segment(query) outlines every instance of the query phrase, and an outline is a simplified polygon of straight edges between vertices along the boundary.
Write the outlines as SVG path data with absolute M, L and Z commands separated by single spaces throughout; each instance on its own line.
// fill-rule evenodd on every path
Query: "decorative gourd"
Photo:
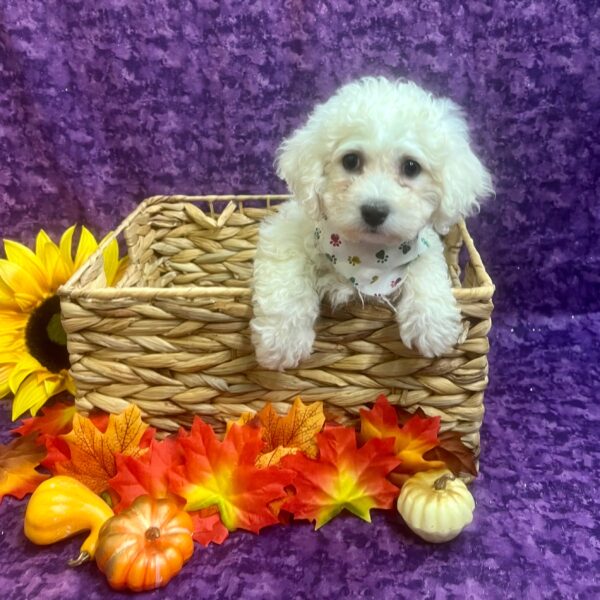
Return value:
M 397 502 L 398 511 L 410 529 L 426 541 L 437 543 L 445 542 L 454 538 L 472 521 L 475 504 L 473 497 L 462 480 L 455 477 L 450 471 L 444 469 L 420 472 L 408 479 L 403 486 Z
M 86 486 L 74 478 L 66 476 L 56 476 L 43 481 L 32 494 L 25 513 L 24 532 L 27 538 L 35 544 L 45 545 L 54 543 L 86 530 L 91 531 L 81 546 L 81 552 L 78 558 L 69 562 L 69 566 L 76 566 L 85 562 L 94 556 L 99 532 L 102 526 L 114 513 L 105 501 Z
M 135 591 L 149 590 L 164 586 L 180 571 L 183 565 L 193 554 L 193 525 L 190 515 L 181 509 L 181 504 L 174 498 L 154 499 L 149 496 L 141 496 L 127 509 L 110 519 L 101 529 L 96 556 L 96 562 L 101 571 L 105 574 L 111 587 L 118 590 L 128 588 Z

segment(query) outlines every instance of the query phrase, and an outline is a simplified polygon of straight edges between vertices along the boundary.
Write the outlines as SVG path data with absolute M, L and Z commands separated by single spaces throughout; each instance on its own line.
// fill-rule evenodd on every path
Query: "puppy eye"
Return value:
M 415 178 L 420 173 L 422 169 L 419 163 L 411 159 L 406 159 L 402 164 L 402 172 L 406 177 L 411 178 Z
M 343 156 L 342 160 L 342 164 L 345 169 L 350 172 L 357 171 L 361 166 L 361 159 L 359 154 L 355 153 L 348 153 Z

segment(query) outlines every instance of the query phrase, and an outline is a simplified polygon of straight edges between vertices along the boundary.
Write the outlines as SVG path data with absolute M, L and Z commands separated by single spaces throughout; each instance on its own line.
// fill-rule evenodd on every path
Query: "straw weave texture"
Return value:
M 277 196 L 198 197 L 164 196 L 146 199 L 59 292 L 79 410 L 86 412 L 95 407 L 117 413 L 133 402 L 140 408 L 147 422 L 164 431 L 190 425 L 195 413 L 220 430 L 226 421 L 271 402 L 283 413 L 298 394 L 305 402 L 323 401 L 328 415 L 341 423 L 355 422 L 360 409 L 385 392 L 390 400 L 412 411 L 420 406 L 427 414 L 441 416 L 442 428 L 462 432 L 464 441 L 479 454 L 479 432 L 484 412 L 483 397 L 488 381 L 488 335 L 491 325 L 493 285 L 463 223 L 456 226 L 446 238 L 446 254 L 455 294 L 463 315 L 463 336 L 452 352 L 438 359 L 424 358 L 402 344 L 391 310 L 384 306 L 354 304 L 334 312 L 324 303 L 313 355 L 298 368 L 283 373 L 267 371 L 256 365 L 250 338 L 252 264 L 260 220 L 287 197 Z M 106 287 L 101 250 L 114 238 L 126 242 L 130 263 L 116 287 Z

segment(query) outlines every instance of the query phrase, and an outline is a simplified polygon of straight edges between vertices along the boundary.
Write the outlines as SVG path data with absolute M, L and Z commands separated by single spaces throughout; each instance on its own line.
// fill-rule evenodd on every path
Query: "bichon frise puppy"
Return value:
M 307 123 L 282 143 L 277 156 L 278 173 L 287 183 L 294 197 L 262 224 L 255 260 L 252 337 L 259 365 L 277 370 L 295 367 L 311 354 L 321 299 L 327 297 L 334 307 L 355 299 L 387 303 L 394 309 L 402 342 L 429 357 L 445 354 L 456 342 L 462 330 L 459 308 L 454 298 L 439 235 L 447 233 L 451 226 L 478 207 L 478 200 L 492 193 L 491 177 L 470 148 L 467 125 L 460 109 L 449 99 L 437 98 L 412 82 L 367 77 L 342 87 L 333 97 L 313 111 Z

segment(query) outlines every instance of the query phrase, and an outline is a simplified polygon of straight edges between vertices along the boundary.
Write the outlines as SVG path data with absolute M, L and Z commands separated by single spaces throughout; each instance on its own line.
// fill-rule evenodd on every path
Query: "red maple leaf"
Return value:
M 169 473 L 175 466 L 183 463 L 183 458 L 180 447 L 173 438 L 168 437 L 161 441 L 154 439 L 151 442 L 147 452 L 139 456 L 116 455 L 116 475 L 109 480 L 109 487 L 118 495 L 119 501 L 114 508 L 115 513 L 120 512 L 131 505 L 136 498 L 143 495 L 148 495 L 157 499 L 166 497 L 172 492 L 169 488 Z
M 426 452 L 438 445 L 438 436 L 440 421 L 440 417 L 422 417 L 417 414 L 411 416 L 401 428 L 398 424 L 398 415 L 385 396 L 381 394 L 371 410 L 360 409 L 361 427 L 359 437 L 364 442 L 374 439 L 383 439 L 390 438 L 394 440 L 393 449 L 401 463 L 390 476 L 391 480 L 400 485 L 411 475 L 417 472 L 444 467 L 445 463 L 438 460 L 427 460 L 422 457 Z
M 223 524 L 220 518 L 218 507 L 214 506 L 209 508 L 196 511 L 190 513 L 194 528 L 193 539 L 206 547 L 211 542 L 218 544 L 222 544 L 229 535 L 229 531 Z
M 234 424 L 226 434 L 223 442 L 219 441 L 211 427 L 196 416 L 189 434 L 181 430 L 177 439 L 183 450 L 185 461 L 170 474 L 170 488 L 187 500 L 186 510 L 193 511 L 217 506 L 221 521 L 230 532 L 240 528 L 255 532 L 268 525 L 277 523 L 278 519 L 269 508 L 269 504 L 285 496 L 285 487 L 294 479 L 291 471 L 277 467 L 257 468 L 255 464 L 258 455 L 263 446 L 260 429 L 246 425 L 241 427 Z
M 49 406 L 45 406 L 40 410 L 41 414 L 34 417 L 23 419 L 20 426 L 12 430 L 12 432 L 23 436 L 32 433 L 37 433 L 40 439 L 46 436 L 57 436 L 69 432 L 72 427 L 72 420 L 77 408 L 72 404 L 64 404 L 59 402 Z
M 296 470 L 296 478 L 293 485 L 297 494 L 288 499 L 282 506 L 297 518 L 315 521 L 315 528 L 318 529 L 345 509 L 370 523 L 370 510 L 374 508 L 390 508 L 399 490 L 385 478 L 400 463 L 393 453 L 393 439 L 373 439 L 357 449 L 355 430 L 350 428 L 337 426 L 326 428 L 317 437 L 319 457 L 316 461 L 301 454 L 287 455 L 282 461 L 283 467 Z

